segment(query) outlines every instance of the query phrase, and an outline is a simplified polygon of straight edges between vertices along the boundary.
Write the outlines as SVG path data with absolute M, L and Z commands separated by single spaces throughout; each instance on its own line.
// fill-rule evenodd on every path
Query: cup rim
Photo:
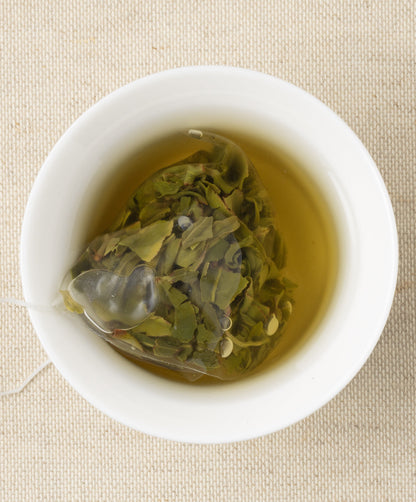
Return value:
M 386 244 L 379 252 L 378 263 L 385 264 L 385 274 L 377 280 L 376 305 L 371 306 L 373 326 L 367 325 L 361 341 L 354 337 L 355 347 L 348 347 L 345 335 L 342 342 L 330 342 L 325 354 L 325 365 L 318 361 L 306 370 L 302 368 L 292 380 L 279 383 L 279 391 L 270 387 L 260 392 L 255 379 L 232 383 L 236 396 L 230 391 L 218 391 L 217 387 L 202 392 L 206 401 L 167 381 L 162 384 L 165 390 L 150 377 L 143 377 L 160 395 L 147 395 L 143 389 L 129 387 L 127 395 L 116 395 L 116 384 L 122 386 L 126 383 L 113 374 L 115 382 L 109 393 L 105 385 L 86 379 L 86 368 L 83 374 L 76 373 L 83 364 L 68 358 L 68 348 L 62 340 L 53 336 L 53 329 L 65 322 L 73 328 L 76 324 L 30 308 L 30 317 L 40 340 L 51 360 L 67 381 L 94 406 L 118 421 L 143 432 L 173 440 L 202 443 L 221 443 L 254 438 L 283 428 L 311 414 L 331 399 L 346 386 L 364 364 L 377 342 L 386 323 L 393 299 L 397 279 L 398 261 L 398 238 L 392 206 L 381 176 L 370 155 L 352 130 L 321 101 L 290 83 L 259 72 L 227 66 L 192 66 L 169 70 L 144 77 L 114 91 L 94 105 L 70 126 L 54 147 L 41 169 L 30 194 L 22 226 L 20 263 L 24 297 L 30 303 L 36 303 L 40 287 L 33 271 L 38 261 L 31 250 L 41 248 L 39 240 L 48 230 L 40 228 L 40 222 L 52 211 L 45 201 L 45 195 L 50 194 L 67 165 L 64 156 L 85 153 L 90 146 L 83 138 L 94 139 L 94 129 L 101 120 L 115 121 L 135 103 L 136 111 L 151 109 L 150 98 L 159 98 L 162 105 L 195 89 L 199 85 L 206 99 L 244 100 L 254 108 L 262 106 L 262 113 L 266 114 L 265 102 L 270 99 L 271 115 L 291 102 L 290 126 L 301 132 L 306 126 L 308 112 L 315 114 L 323 131 L 330 132 L 334 145 L 325 147 L 325 154 L 335 162 L 334 147 L 343 147 L 346 155 L 355 161 L 354 171 L 366 177 L 371 188 L 371 208 L 365 206 L 362 193 L 355 196 L 360 199 L 360 209 L 370 212 L 365 224 L 354 220 L 352 232 L 359 232 L 360 243 L 365 241 L 369 252 L 363 257 L 351 241 L 351 253 L 357 253 L 355 264 L 366 274 L 365 267 L 374 268 L 369 277 L 375 278 L 376 268 L 369 261 L 372 240 Z M 169 405 L 170 415 L 156 418 L 151 406 L 159 413 Z M 228 416 L 221 421 L 207 418 L 214 411 Z M 133 393 L 141 398 L 143 406 L 132 405 L 130 401 Z M 303 402 L 301 397 L 289 394 L 295 390 L 310 394 Z M 137 369 L 123 368 L 123 378 L 132 376 Z M 185 413 L 192 418 L 192 424 L 180 424 Z M 285 406 L 279 407 L 271 401 L 286 398 Z M 112 361 L 117 356 L 106 350 L 105 358 Z M 240 82 L 238 97 L 233 98 L 236 82 Z M 94 350 L 92 339 L 85 342 L 89 350 Z M 357 302 L 372 301 L 363 294 Z M 371 239 L 365 236 L 373 222 Z M 320 131 L 314 131 L 314 137 L 321 140 Z M 355 323 L 350 319 L 346 319 L 350 328 Z M 104 371 L 97 361 L 97 371 Z M 360 304 L 360 313 L 361 319 L 364 309 Z M 340 193 L 344 190 L 341 179 Z M 171 92 L 166 99 L 166 89 Z M 243 423 L 237 423 L 239 415 Z

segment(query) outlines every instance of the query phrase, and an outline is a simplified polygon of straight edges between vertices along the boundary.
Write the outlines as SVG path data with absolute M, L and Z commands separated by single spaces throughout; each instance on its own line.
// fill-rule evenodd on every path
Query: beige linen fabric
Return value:
M 282 431 L 249 442 L 207 446 L 179 444 L 150 437 L 121 426 L 92 407 L 69 386 L 51 364 L 20 394 L 0 399 L 0 500 L 9 502 L 38 501 L 394 501 L 416 501 L 415 352 L 415 304 L 416 84 L 416 5 L 414 0 L 309 1 L 291 0 L 152 0 L 104 1 L 88 0 L 2 0 L 0 7 L 0 201 L 1 207 L 0 296 L 22 298 L 18 262 L 20 229 L 28 194 L 44 159 L 60 136 L 83 111 L 119 86 L 156 71 L 190 64 L 228 64 L 262 71 L 290 81 L 321 99 L 343 118 L 361 138 L 378 165 L 391 196 L 397 220 L 401 252 L 398 287 L 391 315 L 378 345 L 358 376 L 331 402 L 310 417 Z M 0 305 L 1 391 L 17 385 L 46 358 L 23 307 Z

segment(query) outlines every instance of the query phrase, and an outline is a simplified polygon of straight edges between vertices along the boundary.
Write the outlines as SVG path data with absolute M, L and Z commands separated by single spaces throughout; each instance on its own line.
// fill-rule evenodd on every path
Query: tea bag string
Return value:
M 17 394 L 24 390 L 27 385 L 45 368 L 50 364 L 52 363 L 52 361 L 48 359 L 45 361 L 28 376 L 18 387 L 4 391 L 0 391 L 0 397 L 3 397 L 15 394 Z
M 0 391 L 0 397 L 4 397 L 16 394 L 22 392 L 33 379 L 52 362 L 50 359 L 47 359 L 37 368 L 19 385 L 15 388 L 4 391 Z M 12 305 L 19 306 L 26 308 L 32 308 L 38 310 L 50 310 L 52 307 L 43 306 L 39 305 L 31 304 L 22 300 L 11 298 L 0 298 L 0 303 Z
M 49 306 L 34 304 L 21 300 L 9 297 L 0 297 L 0 303 L 23 307 L 28 309 L 43 310 L 53 310 L 53 306 Z

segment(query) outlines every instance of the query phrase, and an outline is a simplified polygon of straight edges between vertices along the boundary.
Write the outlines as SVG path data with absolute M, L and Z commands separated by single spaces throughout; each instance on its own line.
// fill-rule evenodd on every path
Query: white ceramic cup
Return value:
M 199 127 L 221 131 L 232 131 L 261 138 L 293 157 L 315 181 L 326 198 L 337 228 L 340 250 L 338 280 L 331 303 L 313 335 L 292 355 L 261 373 L 234 383 L 217 386 L 193 386 L 161 378 L 134 365 L 115 352 L 85 326 L 81 319 L 58 310 L 31 309 L 30 314 L 35 329 L 48 355 L 64 377 L 85 399 L 108 415 L 130 427 L 157 436 L 186 442 L 215 443 L 249 439 L 283 428 L 309 415 L 335 396 L 354 376 L 368 358 L 384 327 L 393 300 L 398 264 L 397 235 L 392 207 L 381 177 L 370 156 L 356 136 L 342 120 L 318 100 L 291 84 L 260 73 L 230 67 L 189 67 L 155 74 L 132 83 L 112 93 L 83 114 L 60 139 L 43 165 L 29 198 L 21 237 L 21 270 L 25 299 L 36 305 L 51 305 L 56 298 L 63 277 L 85 246 L 89 225 L 93 223 L 100 199 L 115 176 L 118 164 L 126 155 L 173 131 Z

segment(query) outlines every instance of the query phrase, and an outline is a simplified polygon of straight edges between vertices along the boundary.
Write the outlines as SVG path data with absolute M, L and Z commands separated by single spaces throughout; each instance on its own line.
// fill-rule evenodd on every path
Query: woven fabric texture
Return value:
M 93 408 L 71 388 L 51 364 L 20 394 L 0 398 L 0 500 L 7 502 L 40 501 L 322 501 L 416 501 L 415 355 L 415 310 L 416 80 L 416 3 L 412 0 L 302 0 L 133 0 L 100 2 L 96 0 L 1 0 L 0 5 L 0 296 L 22 298 L 19 271 L 19 242 L 22 219 L 30 189 L 49 151 L 72 122 L 90 106 L 118 87 L 153 72 L 186 65 L 225 64 L 258 70 L 288 80 L 315 95 L 342 117 L 359 136 L 378 165 L 390 193 L 397 220 L 400 244 L 400 269 L 396 295 L 389 321 L 370 359 L 346 389 L 316 413 L 289 428 L 255 440 L 225 445 L 186 445 L 153 438 L 120 425 Z M 23 307 L 0 304 L 0 391 L 16 386 L 47 358 Z

